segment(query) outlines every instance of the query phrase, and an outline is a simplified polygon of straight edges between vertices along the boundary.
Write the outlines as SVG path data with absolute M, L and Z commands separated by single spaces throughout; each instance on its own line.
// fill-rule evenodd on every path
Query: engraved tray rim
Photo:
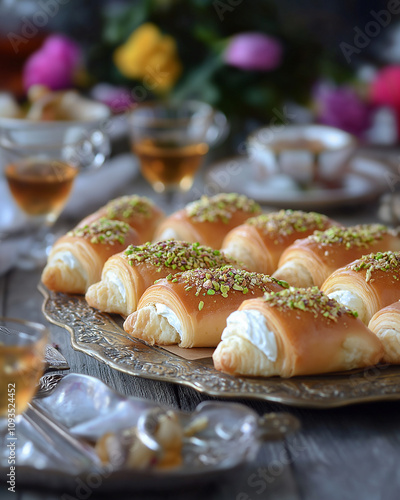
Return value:
M 141 340 L 129 338 L 111 315 L 97 311 L 88 305 L 83 296 L 64 294 L 50 291 L 40 282 L 38 288 L 43 297 L 42 312 L 48 321 L 68 331 L 73 349 L 84 353 L 104 363 L 118 371 L 143 378 L 186 386 L 209 396 L 227 399 L 254 399 L 297 407 L 326 409 L 361 403 L 400 400 L 400 366 L 392 366 L 382 365 L 361 370 L 325 375 L 296 377 L 285 379 L 277 377 L 265 378 L 236 377 L 222 373 L 199 361 L 186 360 L 158 346 L 151 346 Z

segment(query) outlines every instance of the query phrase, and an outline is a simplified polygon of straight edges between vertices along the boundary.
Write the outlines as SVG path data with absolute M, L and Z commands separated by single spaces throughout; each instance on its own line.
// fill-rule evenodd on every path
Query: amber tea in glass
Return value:
M 15 201 L 24 212 L 32 216 L 43 216 L 56 219 L 59 214 L 62 210 L 70 194 L 75 176 L 77 175 L 78 169 L 64 162 L 55 160 L 43 160 L 25 159 L 18 162 L 11 163 L 6 166 L 4 173 L 8 183 L 10 191 Z
M 137 106 L 129 115 L 132 149 L 138 157 L 142 174 L 157 192 L 170 192 L 187 191 L 191 188 L 195 176 L 201 165 L 210 145 L 218 141 L 226 130 L 226 119 L 219 122 L 214 118 L 222 116 L 206 103 L 195 101 L 184 101 L 177 103 L 166 102 L 154 103 L 146 103 Z
M 145 138 L 133 145 L 133 150 L 137 155 L 139 159 L 143 176 L 149 181 L 157 192 L 162 192 L 167 187 L 177 186 L 184 191 L 190 189 L 194 177 L 200 166 L 204 156 L 208 151 L 208 144 L 201 142 L 196 144 L 180 145 L 178 143 L 158 141 L 150 138 Z
M 82 164 L 81 153 L 86 144 L 84 132 L 67 123 L 55 123 L 45 122 L 31 123 L 27 120 L 16 120 L 7 121 L 0 128 L 0 161 L 3 173 L 8 185 L 10 194 L 15 204 L 25 216 L 26 221 L 24 228 L 30 240 L 25 247 L 21 249 L 15 263 L 19 268 L 30 269 L 41 267 L 46 263 L 47 257 L 55 238 L 51 230 L 64 208 L 72 191 L 74 183 Z
M 34 396 L 40 378 L 43 373 L 45 360 L 45 350 L 49 335 L 46 327 L 40 324 L 17 319 L 0 317 L 0 424 L 2 419 L 6 419 L 9 413 L 22 414 L 25 410 L 29 402 Z

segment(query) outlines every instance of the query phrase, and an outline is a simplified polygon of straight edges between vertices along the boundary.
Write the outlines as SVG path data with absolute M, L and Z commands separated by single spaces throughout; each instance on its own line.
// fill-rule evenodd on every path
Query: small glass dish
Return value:
M 122 396 L 94 377 L 78 374 L 68 374 L 60 380 L 47 396 L 36 399 L 18 428 L 18 467 L 20 484 L 37 485 L 66 490 L 78 480 L 86 481 L 89 476 L 97 474 L 102 478 L 102 489 L 115 490 L 126 488 L 164 490 L 198 482 L 203 483 L 221 474 L 241 466 L 255 458 L 263 441 L 282 439 L 299 427 L 298 419 L 286 413 L 270 413 L 262 417 L 243 404 L 206 401 L 197 406 L 193 412 L 187 413 L 140 398 Z M 138 438 L 150 448 L 156 439 L 154 422 L 157 417 L 172 414 L 184 431 L 181 450 L 181 462 L 175 467 L 160 467 L 154 461 L 134 467 L 127 463 L 119 445 L 114 440 L 113 460 L 105 464 L 98 453 L 97 445 L 104 436 L 118 436 L 126 430 L 134 428 Z
M 256 174 L 262 182 L 277 176 L 286 177 L 295 182 L 302 189 L 323 188 L 327 189 L 341 187 L 341 174 L 345 171 L 347 162 L 357 146 L 357 140 L 353 135 L 333 127 L 322 125 L 283 125 L 259 128 L 247 138 L 247 151 L 250 158 L 258 168 Z

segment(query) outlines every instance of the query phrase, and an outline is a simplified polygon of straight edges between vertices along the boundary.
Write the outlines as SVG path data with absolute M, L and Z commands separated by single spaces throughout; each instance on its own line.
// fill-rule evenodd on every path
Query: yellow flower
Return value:
M 182 68 L 177 51 L 176 42 L 171 36 L 163 35 L 157 27 L 151 23 L 145 23 L 135 30 L 124 44 L 117 48 L 114 53 L 114 63 L 122 74 L 129 78 L 142 80 L 145 87 L 152 91 L 161 93 L 169 90 L 174 84 L 181 74 Z

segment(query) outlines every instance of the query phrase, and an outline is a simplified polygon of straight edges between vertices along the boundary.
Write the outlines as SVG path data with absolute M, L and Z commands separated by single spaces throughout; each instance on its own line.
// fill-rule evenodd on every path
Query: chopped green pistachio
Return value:
M 201 294 L 205 296 L 221 295 L 226 299 L 230 293 L 241 293 L 244 295 L 256 289 L 263 291 L 271 290 L 270 286 L 274 284 L 280 284 L 281 282 L 272 277 L 258 273 L 237 269 L 231 266 L 223 266 L 223 267 L 205 270 L 200 268 L 175 274 L 173 282 L 183 283 L 185 291 L 189 292 L 192 290 L 196 297 Z
M 250 215 L 261 212 L 261 208 L 257 203 L 243 195 L 235 193 L 222 193 L 211 197 L 203 196 L 198 200 L 189 204 L 185 209 L 188 216 L 197 222 L 212 222 L 221 221 L 225 224 L 228 224 L 232 217 L 233 213 L 239 210 L 246 212 Z
M 268 292 L 264 294 L 264 300 L 272 307 L 276 307 L 282 310 L 289 309 L 294 309 L 312 313 L 316 318 L 320 315 L 330 320 L 336 321 L 342 314 L 347 314 L 353 317 L 358 317 L 357 311 L 352 311 L 335 300 L 326 295 L 316 287 L 306 289 L 290 287 L 280 292 Z
M 308 239 L 320 244 L 325 245 L 337 244 L 342 245 L 346 248 L 356 247 L 365 247 L 367 248 L 371 245 L 382 239 L 389 231 L 387 227 L 379 224 L 366 224 L 345 228 L 337 226 L 331 227 L 323 232 L 319 231 L 315 231 L 313 235 L 309 236 Z
M 220 285 L 217 281 L 213 280 L 212 283 L 213 286 L 216 291 L 219 291 L 220 287 Z
M 138 215 L 148 218 L 152 215 L 154 204 L 150 199 L 136 195 L 132 195 L 128 196 L 123 196 L 111 201 L 105 206 L 107 218 L 111 219 L 122 220 L 130 219 Z
M 282 236 L 288 236 L 295 232 L 312 232 L 316 230 L 324 230 L 329 224 L 329 219 L 324 215 L 314 212 L 308 212 L 289 210 L 281 210 L 278 212 L 264 214 L 248 219 L 245 223 L 256 227 L 263 232 L 276 234 Z M 279 241 L 277 238 L 276 245 Z
M 357 272 L 365 270 L 365 278 L 366 282 L 372 281 L 372 274 L 376 272 L 385 272 L 390 271 L 396 273 L 391 276 L 397 280 L 400 273 L 400 252 L 394 252 L 388 251 L 386 252 L 378 252 L 365 255 L 347 267 L 347 268 Z
M 223 254 L 215 254 L 214 249 L 194 243 L 172 240 L 168 240 L 155 243 L 148 243 L 138 246 L 131 245 L 125 250 L 124 255 L 131 265 L 143 262 L 155 266 L 162 268 L 168 268 L 174 271 L 183 271 L 198 268 L 207 268 L 219 267 L 225 265 L 236 265 L 235 261 Z
M 93 244 L 106 244 L 113 245 L 116 243 L 124 244 L 126 236 L 130 229 L 129 225 L 123 222 L 115 220 L 111 220 L 104 218 L 102 218 L 88 225 L 81 227 L 79 227 L 67 233 L 68 236 L 72 236 L 85 238 L 89 238 L 89 241 Z
M 222 294 L 227 294 L 227 293 L 229 290 L 229 286 L 222 284 L 220 286 L 220 290 Z

